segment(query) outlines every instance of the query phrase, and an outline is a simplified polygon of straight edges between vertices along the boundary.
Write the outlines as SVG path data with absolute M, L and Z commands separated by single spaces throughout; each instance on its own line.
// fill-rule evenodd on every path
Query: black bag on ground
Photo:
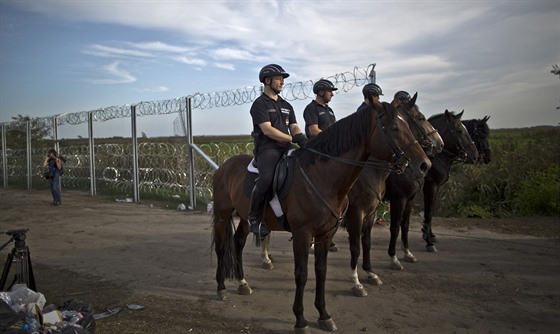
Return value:
M 17 313 L 7 304 L 4 300 L 0 299 L 0 332 L 10 334 L 24 334 L 29 333 L 22 328 L 25 323 L 25 314 L 21 312 Z

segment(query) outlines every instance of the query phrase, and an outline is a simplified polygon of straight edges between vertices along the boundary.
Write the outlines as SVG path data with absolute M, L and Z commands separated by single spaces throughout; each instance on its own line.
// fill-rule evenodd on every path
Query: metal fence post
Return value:
M 193 150 L 192 120 L 192 101 L 191 97 L 186 97 L 186 110 L 185 108 L 186 115 L 186 122 L 188 146 L 189 171 L 190 185 L 190 204 L 189 209 L 194 210 L 196 207 L 196 194 L 195 189 L 196 185 L 195 172 L 195 166 Z
M 3 183 L 3 187 L 6 188 L 8 187 L 8 178 L 7 180 L 8 172 L 7 174 L 8 169 L 7 154 L 6 149 L 7 151 L 6 137 L 7 139 L 6 132 L 6 128 L 7 128 L 6 124 L 2 123 L 1 125 L 2 137 L 2 163 Z
M 95 160 L 94 138 L 93 129 L 93 110 L 88 113 L 88 135 L 89 147 L 90 169 L 90 181 L 91 195 L 96 197 L 96 183 Z
M 136 106 L 132 104 L 131 109 L 131 126 L 132 148 L 132 156 L 133 178 L 133 196 L 134 202 L 138 202 L 140 200 L 139 185 L 139 169 L 138 160 L 137 137 L 137 123 Z
M 54 148 L 60 155 L 60 149 L 58 135 L 58 118 L 59 117 L 55 116 L 52 119 L 53 125 L 52 127 L 54 144 Z
M 32 189 L 32 155 L 31 148 L 32 150 L 31 140 L 31 131 L 32 127 L 31 120 L 26 121 L 26 147 L 27 153 L 26 151 L 27 165 L 27 189 L 30 190 Z
M 368 76 L 369 78 L 369 82 L 372 83 L 376 83 L 376 75 L 375 68 L 376 64 L 374 62 L 372 65 L 372 68 Z

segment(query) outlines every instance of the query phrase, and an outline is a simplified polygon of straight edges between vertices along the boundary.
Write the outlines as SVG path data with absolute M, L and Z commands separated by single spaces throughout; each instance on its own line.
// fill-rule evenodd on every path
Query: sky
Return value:
M 34 117 L 49 117 L 61 114 L 84 112 L 101 108 L 191 96 L 197 93 L 221 92 L 259 85 L 258 72 L 266 64 L 277 63 L 290 74 L 285 83 L 315 80 L 375 64 L 376 78 L 384 93 L 382 100 L 390 102 L 396 91 L 418 92 L 417 104 L 427 117 L 446 111 L 465 111 L 463 119 L 481 118 L 488 115 L 490 128 L 515 128 L 560 124 L 560 76 L 551 73 L 554 64 L 560 64 L 560 0 L 494 1 L 423 1 L 396 1 L 335 0 L 331 1 L 245 0 L 156 1 L 94 0 L 87 1 L 25 0 L 0 0 L 0 122 L 9 122 L 19 114 Z M 195 109 L 193 113 L 193 135 L 250 134 L 252 127 L 248 104 L 225 108 Z M 139 117 L 137 130 L 149 137 L 173 135 L 175 114 Z M 347 92 L 339 91 L 330 103 L 338 119 L 353 113 L 362 101 L 361 86 Z M 95 136 L 130 136 L 130 119 L 120 119 L 94 123 Z M 59 137 L 87 136 L 87 126 L 67 125 L 59 129 Z M 303 110 L 313 97 L 292 101 L 299 124 L 303 127 Z

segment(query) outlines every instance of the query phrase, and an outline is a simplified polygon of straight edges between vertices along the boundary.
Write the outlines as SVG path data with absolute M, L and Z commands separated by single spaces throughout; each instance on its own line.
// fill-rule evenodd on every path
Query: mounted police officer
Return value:
M 402 105 L 402 104 L 407 102 L 412 99 L 409 93 L 405 91 L 399 91 L 395 93 L 393 101 L 392 100 L 391 104 L 395 109 Z
M 337 89 L 331 81 L 324 79 L 319 79 L 313 86 L 313 93 L 316 94 L 316 98 L 309 103 L 304 110 L 305 132 L 308 138 L 316 137 L 321 132 L 325 130 L 336 122 L 336 118 L 333 110 L 328 105 L 334 94 Z
M 306 143 L 307 139 L 298 126 L 293 107 L 279 95 L 282 90 L 284 79 L 290 76 L 282 67 L 276 64 L 270 64 L 265 66 L 260 70 L 259 79 L 264 86 L 263 94 L 254 101 L 250 110 L 254 129 L 252 134 L 255 142 L 254 155 L 259 172 L 259 176 L 252 191 L 248 219 L 252 232 L 258 237 L 262 238 L 269 234 L 267 227 L 262 223 L 263 213 L 268 196 L 273 180 L 275 166 L 280 159 L 291 147 L 290 142 L 298 143 L 302 148 Z
M 382 90 L 380 86 L 374 83 L 368 83 L 363 87 L 362 91 L 364 99 L 362 103 L 358 108 L 358 110 L 368 105 L 369 101 L 368 96 L 372 96 L 374 101 L 380 102 L 380 96 L 383 96 Z

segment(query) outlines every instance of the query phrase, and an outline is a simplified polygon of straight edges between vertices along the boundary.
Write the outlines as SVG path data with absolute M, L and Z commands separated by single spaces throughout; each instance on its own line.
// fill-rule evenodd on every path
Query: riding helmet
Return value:
M 327 91 L 334 91 L 338 90 L 331 81 L 324 79 L 319 79 L 313 86 L 313 92 L 314 94 L 318 94 L 318 92 L 322 90 Z
M 411 97 L 408 92 L 404 91 L 397 91 L 399 92 L 395 93 L 394 98 L 403 101 L 407 101 L 411 99 Z
M 261 83 L 264 83 L 264 79 L 267 77 L 273 77 L 271 76 L 282 75 L 284 79 L 285 78 L 289 77 L 289 74 L 280 66 L 276 64 L 270 64 L 265 66 L 260 70 L 259 75 L 259 79 Z
M 365 97 L 366 97 L 370 94 L 374 96 L 379 96 L 383 95 L 380 86 L 374 83 L 368 83 L 363 87 L 362 92 L 364 96 Z

